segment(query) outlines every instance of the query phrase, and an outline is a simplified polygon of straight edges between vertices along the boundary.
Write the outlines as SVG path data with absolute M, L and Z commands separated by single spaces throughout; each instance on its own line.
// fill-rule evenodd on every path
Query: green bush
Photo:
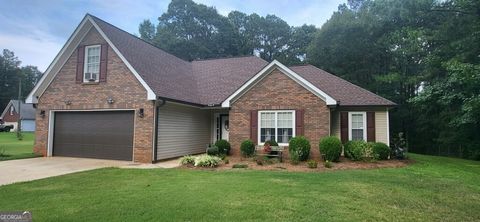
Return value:
M 215 155 L 215 156 L 219 154 L 219 148 L 215 146 L 212 146 L 207 148 L 207 152 L 205 152 L 209 155 Z
M 324 162 L 324 167 L 328 168 L 332 168 L 333 166 L 333 164 L 329 161 L 328 160 Z
M 297 155 L 298 155 L 298 160 L 300 161 L 304 161 L 308 159 L 310 153 L 310 149 L 311 147 L 310 143 L 306 138 L 302 136 L 297 136 L 299 137 L 294 137 L 290 140 L 289 145 L 289 153 L 292 157 L 292 154 Z
M 265 145 L 269 144 L 271 146 L 278 146 L 278 143 L 274 140 L 269 140 L 264 143 Z
M 376 142 L 375 144 L 374 142 L 372 148 L 373 156 L 376 160 L 387 160 L 389 155 L 391 151 L 389 146 L 385 144 L 380 142 Z
M 338 162 L 342 151 L 342 144 L 340 140 L 336 137 L 330 136 L 331 137 L 326 137 L 321 139 L 319 143 L 319 150 L 324 160 L 333 161 Z
M 216 141 L 214 145 L 219 148 L 219 153 L 222 154 L 228 155 L 230 151 L 231 147 L 230 143 L 228 141 L 221 139 L 223 140 L 220 140 Z
M 359 140 L 355 140 L 357 141 L 351 141 L 347 142 L 344 146 L 344 155 L 349 158 L 355 161 L 361 160 L 364 158 L 365 154 L 365 150 L 367 145 L 366 142 Z
M 194 166 L 207 167 L 215 167 L 219 165 L 222 160 L 219 157 L 210 155 L 202 154 L 204 155 L 197 156 L 195 159 Z
M 348 153 L 348 157 L 353 160 L 357 161 L 361 160 L 366 161 L 374 159 L 379 159 L 374 151 L 374 148 L 376 143 L 372 142 L 358 141 L 352 141 L 348 144 L 346 144 L 345 152 Z M 387 155 L 388 158 L 388 152 L 386 155 Z
M 238 163 L 236 164 L 235 164 L 231 167 L 234 168 L 248 168 L 248 164 L 242 163 Z
M 308 160 L 307 163 L 308 168 L 317 168 L 318 166 L 318 165 L 317 161 L 313 160 Z
M 223 158 L 223 162 L 226 164 L 229 164 L 229 160 L 228 157 L 224 157 L 226 158 Z
M 352 149 L 352 147 L 355 143 L 360 142 L 362 141 L 349 141 L 347 142 L 343 145 L 344 156 L 347 158 L 351 158 L 350 154 Z
M 188 155 L 183 157 L 182 157 L 180 161 L 180 162 L 182 165 L 193 164 L 195 163 L 195 157 L 190 155 Z
M 247 157 L 252 156 L 255 150 L 255 146 L 253 142 L 250 140 L 244 140 L 241 144 L 240 148 L 242 155 Z

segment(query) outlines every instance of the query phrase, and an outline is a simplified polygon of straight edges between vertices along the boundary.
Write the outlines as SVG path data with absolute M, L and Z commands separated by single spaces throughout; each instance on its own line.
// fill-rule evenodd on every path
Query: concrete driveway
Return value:
M 0 161 L 0 185 L 3 185 L 18 182 L 34 180 L 77 172 L 107 167 L 123 167 L 134 164 L 130 161 L 102 160 L 98 159 L 74 158 L 64 157 L 46 157 L 42 158 L 37 158 L 14 160 L 4 161 Z

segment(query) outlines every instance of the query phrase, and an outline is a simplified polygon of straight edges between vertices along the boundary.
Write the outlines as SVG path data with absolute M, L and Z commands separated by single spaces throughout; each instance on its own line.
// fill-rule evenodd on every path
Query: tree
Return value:
M 41 78 L 42 74 L 35 66 L 28 66 L 20 67 L 21 61 L 15 56 L 13 52 L 8 50 L 9 49 L 4 49 L 2 55 L 0 55 L 0 84 L 1 88 L 0 93 L 0 110 L 3 110 L 11 99 L 18 99 L 18 88 L 20 78 L 22 81 L 22 94 L 24 97 L 30 93 L 34 86 L 38 81 Z
M 154 39 L 156 34 L 155 31 L 155 25 L 150 22 L 150 20 L 145 20 L 139 25 L 139 29 L 140 37 L 144 40 L 151 43 Z
M 153 41 L 154 44 L 179 57 L 188 60 L 203 58 L 222 57 L 234 55 L 239 55 L 238 45 L 236 41 L 234 28 L 227 18 L 218 14 L 215 8 L 206 6 L 201 4 L 197 4 L 190 0 L 172 0 L 168 8 L 167 12 L 160 17 L 156 35 Z M 142 22 L 144 29 L 150 29 L 149 25 Z

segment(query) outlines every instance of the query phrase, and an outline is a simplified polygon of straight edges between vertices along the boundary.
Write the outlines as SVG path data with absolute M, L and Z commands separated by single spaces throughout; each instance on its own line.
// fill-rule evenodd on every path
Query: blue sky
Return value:
M 157 25 L 157 18 L 166 11 L 170 0 L 20 0 L 0 0 L 0 49 L 6 48 L 15 52 L 24 65 L 36 65 L 42 72 L 46 69 L 86 13 L 90 13 L 131 33 L 138 34 L 138 25 L 145 19 L 149 19 Z M 319 27 L 336 11 L 339 4 L 347 2 L 345 0 L 194 0 L 195 2 L 215 7 L 220 14 L 226 15 L 234 9 L 248 14 L 255 13 L 260 15 L 275 14 L 294 26 L 305 24 L 312 24 Z

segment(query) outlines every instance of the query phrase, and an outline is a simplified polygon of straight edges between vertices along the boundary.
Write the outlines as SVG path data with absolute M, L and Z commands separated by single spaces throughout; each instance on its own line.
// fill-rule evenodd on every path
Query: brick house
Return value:
M 45 156 L 66 156 L 129 160 L 146 163 L 191 154 L 204 152 L 206 145 L 220 139 L 230 140 L 233 155 L 240 154 L 240 143 L 249 138 L 257 144 L 262 144 L 267 140 L 276 140 L 281 145 L 288 145 L 288 140 L 295 136 L 303 135 L 311 141 L 313 147 L 311 151 L 313 156 L 319 156 L 316 146 L 321 138 L 330 135 L 339 137 L 344 142 L 357 139 L 389 143 L 388 111 L 394 103 L 311 65 L 306 65 L 287 67 L 278 61 L 268 62 L 254 56 L 193 61 L 185 61 L 165 52 L 122 30 L 96 17 L 87 14 L 28 97 L 27 102 L 36 104 L 36 135 L 34 151 Z
M 18 122 L 20 119 L 21 131 L 29 132 L 33 132 L 35 129 L 35 110 L 31 104 L 26 104 L 25 102 L 17 100 L 10 100 L 9 102 L 3 111 L 0 116 L 0 123 L 13 126 L 12 130 L 17 132 L 18 126 Z

